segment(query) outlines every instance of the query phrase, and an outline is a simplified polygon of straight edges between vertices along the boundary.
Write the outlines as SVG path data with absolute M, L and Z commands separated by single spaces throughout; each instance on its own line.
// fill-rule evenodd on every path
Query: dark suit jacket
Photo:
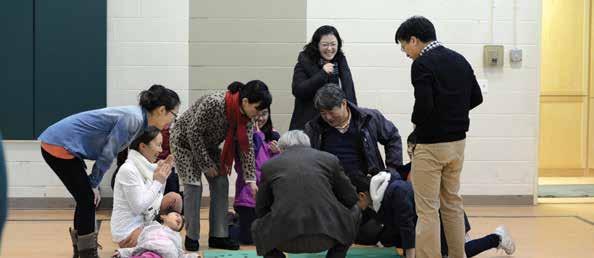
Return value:
M 302 51 L 299 55 L 297 64 L 295 65 L 292 83 L 292 94 L 295 96 L 294 109 L 290 125 L 290 130 L 298 129 L 302 130 L 307 122 L 315 117 L 318 113 L 314 107 L 313 100 L 317 90 L 329 82 L 330 78 L 318 62 L 318 60 L 310 60 Z M 339 68 L 339 75 L 343 91 L 345 92 L 347 100 L 357 105 L 356 97 L 352 75 L 345 56 L 341 54 L 337 54 L 335 58 Z
M 263 255 L 283 243 L 304 235 L 324 234 L 346 245 L 351 244 L 355 236 L 357 225 L 349 209 L 356 204 L 358 198 L 354 188 L 345 174 L 338 160 L 334 155 L 316 150 L 306 146 L 295 146 L 286 150 L 278 156 L 268 161 L 262 168 L 262 177 L 256 201 L 256 214 L 257 218 L 252 225 L 252 233 L 259 255 Z

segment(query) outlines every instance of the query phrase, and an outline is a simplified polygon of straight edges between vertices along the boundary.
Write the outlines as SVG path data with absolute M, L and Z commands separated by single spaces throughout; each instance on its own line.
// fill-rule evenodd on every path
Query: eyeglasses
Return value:
M 337 46 L 337 42 L 320 42 L 319 46 L 322 48 L 336 47 Z
M 174 116 L 174 120 L 177 120 L 178 116 L 178 113 L 173 111 L 170 111 L 170 113 Z
M 266 109 L 259 111 L 258 116 L 265 116 L 269 115 L 269 111 Z
M 409 43 L 405 41 L 400 41 L 401 49 L 402 52 L 405 52 L 405 45 L 406 45 Z

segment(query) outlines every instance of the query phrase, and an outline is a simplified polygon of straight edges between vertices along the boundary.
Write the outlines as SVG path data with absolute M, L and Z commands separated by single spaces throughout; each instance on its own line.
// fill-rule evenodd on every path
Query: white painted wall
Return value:
M 305 19 L 306 11 L 305 0 L 263 0 L 245 1 L 223 0 L 195 0 L 190 2 L 190 36 L 189 40 L 190 62 L 190 91 L 189 98 L 192 103 L 201 96 L 215 90 L 224 90 L 233 81 L 245 82 L 256 79 L 261 80 L 268 85 L 273 96 L 272 115 L 274 126 L 281 131 L 287 131 L 292 112 L 294 99 L 291 93 L 292 76 L 298 53 L 305 43 L 306 23 Z M 229 196 L 234 197 L 236 173 L 234 171 L 230 177 Z M 203 196 L 209 196 L 208 181 L 203 177 Z
M 412 1 L 396 0 L 344 1 L 337 0 L 321 1 L 310 0 L 307 4 L 307 34 L 309 38 L 320 25 L 329 24 L 336 27 L 344 41 L 343 47 L 352 71 L 360 105 L 379 109 L 397 125 L 404 140 L 413 129 L 410 120 L 414 99 L 412 86 L 410 82 L 410 66 L 412 61 L 406 58 L 394 41 L 395 31 L 404 20 L 413 15 L 422 15 L 430 19 L 436 27 L 438 40 L 465 56 L 474 68 L 477 78 L 488 80 L 489 89 L 484 98 L 484 103 L 471 113 L 471 126 L 467 141 L 465 165 L 462 176 L 462 193 L 466 195 L 532 195 L 535 190 L 537 166 L 539 75 L 540 0 L 501 0 L 483 1 L 467 0 L 449 1 L 427 0 Z M 505 45 L 505 64 L 503 69 L 484 69 L 483 64 L 483 45 L 492 43 Z M 523 50 L 524 62 L 510 66 L 508 52 L 514 45 L 514 2 L 517 2 L 517 46 Z M 491 20 L 491 2 L 494 6 Z
M 188 62 L 189 0 L 172 0 L 168 1 L 150 0 L 108 0 L 108 24 L 107 65 L 107 102 L 108 106 L 129 105 L 136 104 L 138 93 L 153 84 L 161 84 L 176 91 L 180 96 L 182 103 L 181 109 L 185 110 L 188 104 L 188 87 L 189 83 Z
M 299 52 L 305 43 L 306 23 L 306 0 L 265 0 L 245 1 L 223 0 L 194 0 L 190 4 L 190 97 L 192 101 L 212 90 L 223 90 L 232 82 L 236 80 L 244 83 L 250 80 L 257 79 L 264 81 L 269 87 L 273 96 L 273 102 L 271 108 L 274 126 L 281 131 L 287 131 L 293 109 L 294 98 L 291 93 L 291 86 L 293 70 Z

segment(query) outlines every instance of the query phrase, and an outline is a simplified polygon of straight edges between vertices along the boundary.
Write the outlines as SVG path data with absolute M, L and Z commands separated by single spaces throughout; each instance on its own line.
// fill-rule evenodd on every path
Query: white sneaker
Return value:
M 501 236 L 500 237 L 500 242 L 498 248 L 499 249 L 503 249 L 507 255 L 510 255 L 514 253 L 516 248 L 515 249 L 515 244 L 508 231 L 505 226 L 501 225 L 495 229 L 494 234 Z

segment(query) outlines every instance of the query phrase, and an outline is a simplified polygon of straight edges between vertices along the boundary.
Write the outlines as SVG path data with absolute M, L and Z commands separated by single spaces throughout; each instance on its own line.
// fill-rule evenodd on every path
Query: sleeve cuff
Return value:
M 153 180 L 153 184 L 152 182 L 150 189 L 154 192 L 157 193 L 161 192 L 162 188 L 163 188 L 164 184 L 160 183 L 159 181 Z
M 92 189 L 93 188 L 98 188 L 98 187 L 100 183 L 101 182 L 95 182 L 95 178 L 91 175 L 90 177 L 89 175 L 89 183 Z

